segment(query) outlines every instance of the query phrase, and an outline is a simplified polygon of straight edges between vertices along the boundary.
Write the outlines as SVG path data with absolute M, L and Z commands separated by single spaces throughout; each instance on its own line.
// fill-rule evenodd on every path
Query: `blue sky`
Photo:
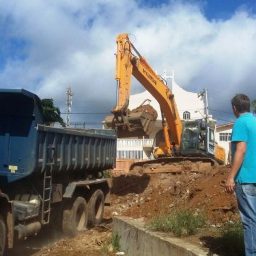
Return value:
M 256 4 L 255 0 L 185 0 L 183 1 L 178 1 L 181 2 L 195 4 L 199 4 L 204 12 L 206 16 L 209 20 L 214 19 L 229 19 L 234 13 L 235 12 L 240 9 L 245 9 L 251 13 L 255 13 L 256 11 Z M 167 4 L 171 1 L 167 0 L 140 0 L 141 5 L 144 6 L 158 6 L 162 5 Z
M 76 0 L 38 0 L 10 1 L 0 0 L 0 79 L 1 87 L 8 88 L 24 88 L 38 94 L 41 98 L 50 97 L 54 99 L 64 113 L 65 112 L 66 88 L 71 85 L 74 93 L 73 102 L 73 112 L 100 113 L 110 112 L 115 103 L 116 90 L 114 77 L 115 67 L 115 38 L 120 33 L 126 32 L 130 34 L 132 40 L 141 53 L 158 73 L 174 70 L 176 82 L 185 89 L 192 91 L 199 91 L 204 88 L 208 88 L 210 107 L 216 118 L 228 121 L 233 119 L 229 102 L 231 97 L 236 93 L 248 93 L 254 100 L 256 97 L 254 75 L 256 71 L 255 57 L 256 53 L 256 0 L 194 0 L 186 1 L 170 0 L 150 1 L 140 0 L 96 0 L 92 1 Z M 74 121 L 84 119 L 94 122 L 94 115 L 73 115 Z M 132 87 L 134 93 L 142 91 L 142 87 L 136 83 Z M 97 123 L 102 116 L 97 115 Z
M 204 6 L 205 13 L 208 19 L 229 19 L 234 13 L 235 12 L 241 9 L 243 9 L 247 10 L 250 14 L 255 14 L 256 8 L 256 4 L 255 0 L 208 0 Z

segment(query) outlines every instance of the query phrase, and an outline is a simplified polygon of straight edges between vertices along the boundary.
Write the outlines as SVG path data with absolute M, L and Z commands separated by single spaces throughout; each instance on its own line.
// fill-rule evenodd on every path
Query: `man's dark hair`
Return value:
M 239 113 L 250 112 L 250 100 L 248 96 L 243 94 L 236 94 L 238 95 L 234 95 L 236 96 L 232 98 L 231 102 L 232 106 L 234 106 Z

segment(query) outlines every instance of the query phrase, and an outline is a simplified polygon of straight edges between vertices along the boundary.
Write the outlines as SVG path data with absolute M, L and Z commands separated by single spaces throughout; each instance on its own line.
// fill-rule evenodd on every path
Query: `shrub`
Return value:
M 180 237 L 181 236 L 188 236 L 197 233 L 198 229 L 204 226 L 205 224 L 205 220 L 201 214 L 195 213 L 190 210 L 181 210 L 183 211 L 175 212 L 166 216 L 160 216 L 153 219 L 152 220 L 149 225 L 149 228 L 156 231 L 168 232 L 172 232 L 175 235 Z

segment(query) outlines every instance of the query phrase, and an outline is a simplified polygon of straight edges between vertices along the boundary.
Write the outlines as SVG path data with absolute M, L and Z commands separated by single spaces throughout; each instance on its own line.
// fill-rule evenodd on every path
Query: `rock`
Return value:
M 114 250 L 113 246 L 110 244 L 108 247 L 108 252 L 112 253 Z
M 120 251 L 121 252 L 117 252 L 116 255 L 120 256 L 125 255 L 125 253 Z
M 151 199 L 151 197 L 147 197 L 145 200 L 145 202 L 149 202 Z

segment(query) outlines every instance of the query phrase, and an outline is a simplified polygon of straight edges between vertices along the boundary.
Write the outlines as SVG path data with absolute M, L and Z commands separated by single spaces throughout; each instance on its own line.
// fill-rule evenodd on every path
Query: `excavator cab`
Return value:
M 217 146 L 215 142 L 214 131 L 214 123 L 209 122 L 207 123 L 203 118 L 198 120 L 191 120 L 183 122 L 183 127 L 181 145 L 180 151 L 183 156 L 189 156 L 208 157 L 214 159 L 218 162 L 222 164 L 224 163 L 225 153 L 223 149 Z
M 199 155 L 203 153 L 208 153 L 214 155 L 214 128 L 211 128 L 205 121 L 200 119 L 200 120 L 183 121 L 183 129 L 182 136 L 181 149 L 182 155 L 194 155 L 198 154 Z
M 192 122 L 184 122 L 183 127 L 182 137 L 181 146 L 181 152 L 184 152 L 184 154 L 190 154 L 190 152 L 194 152 L 195 150 L 199 149 L 199 131 L 198 122 L 190 121 Z

